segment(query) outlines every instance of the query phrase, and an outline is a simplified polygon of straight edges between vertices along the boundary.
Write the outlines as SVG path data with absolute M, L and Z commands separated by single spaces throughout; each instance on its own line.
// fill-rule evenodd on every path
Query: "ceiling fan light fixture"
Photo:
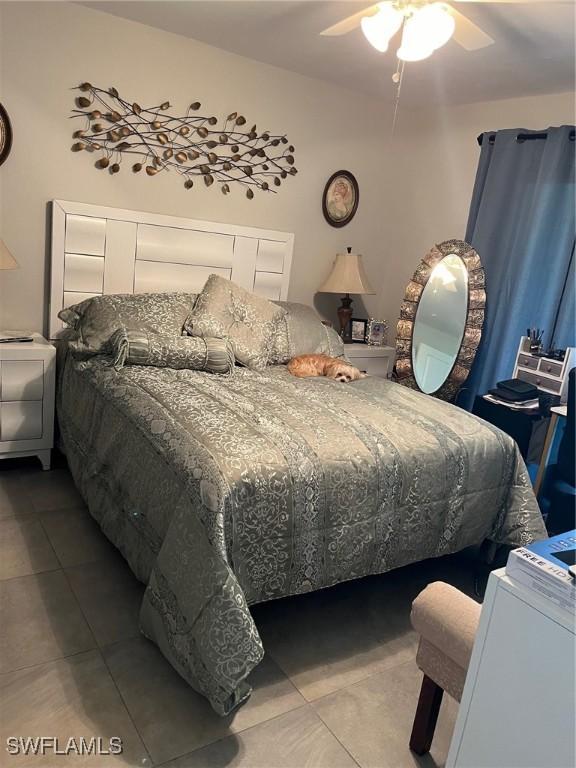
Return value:
M 417 13 L 405 20 L 403 31 L 401 45 L 397 52 L 398 59 L 408 62 L 414 62 L 423 60 L 431 56 L 435 49 L 422 33 L 422 29 L 415 21 Z
M 455 27 L 455 21 L 448 6 L 440 1 L 423 7 L 416 12 L 414 19 L 418 29 L 418 33 L 422 35 L 428 44 L 432 46 L 434 50 L 438 49 L 447 43 L 454 33 Z
M 380 3 L 378 11 L 375 15 L 361 18 L 361 27 L 364 35 L 370 44 L 378 51 L 383 52 L 387 51 L 390 40 L 400 28 L 405 16 L 390 3 Z

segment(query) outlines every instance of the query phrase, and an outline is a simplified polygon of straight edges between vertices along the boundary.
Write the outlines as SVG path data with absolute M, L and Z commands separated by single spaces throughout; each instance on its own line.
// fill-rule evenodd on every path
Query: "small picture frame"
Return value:
M 384 346 L 386 343 L 386 335 L 388 328 L 387 321 L 370 318 L 367 323 L 366 338 L 366 344 L 374 346 Z
M 352 343 L 366 343 L 367 320 L 358 318 L 351 318 L 350 325 L 350 339 Z

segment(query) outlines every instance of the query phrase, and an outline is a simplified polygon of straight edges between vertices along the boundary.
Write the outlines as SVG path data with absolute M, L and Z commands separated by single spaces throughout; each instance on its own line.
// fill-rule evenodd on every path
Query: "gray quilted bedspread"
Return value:
M 245 678 L 263 657 L 263 648 L 249 609 L 249 604 L 316 589 L 462 549 L 489 538 L 497 542 L 521 545 L 546 535 L 525 467 L 514 442 L 494 427 L 449 404 L 375 377 L 345 385 L 325 379 L 294 379 L 283 366 L 270 367 L 262 374 L 239 368 L 231 378 L 197 371 L 128 366 L 117 373 L 103 357 L 81 362 L 68 358 L 62 377 L 59 395 L 59 417 L 62 439 L 75 480 L 97 521 L 147 587 L 141 610 L 141 632 L 156 642 L 176 670 L 222 714 L 228 713 L 250 693 Z

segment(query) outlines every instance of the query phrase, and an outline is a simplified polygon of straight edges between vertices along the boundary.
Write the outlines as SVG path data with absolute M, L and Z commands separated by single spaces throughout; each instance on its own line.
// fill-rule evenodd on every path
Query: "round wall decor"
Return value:
M 8 114 L 0 102 L 0 164 L 1 166 L 8 156 L 10 152 L 12 144 L 12 130 Z
M 322 208 L 325 219 L 331 226 L 342 227 L 349 223 L 355 215 L 359 201 L 359 191 L 358 184 L 353 174 L 345 170 L 339 170 L 329 178 L 324 190 L 322 202 Z

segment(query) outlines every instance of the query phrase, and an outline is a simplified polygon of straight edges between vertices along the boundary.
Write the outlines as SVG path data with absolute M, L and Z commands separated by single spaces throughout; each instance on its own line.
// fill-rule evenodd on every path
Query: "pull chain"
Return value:
M 399 58 L 396 71 L 392 77 L 393 82 L 397 85 L 394 109 L 391 131 L 391 137 L 395 136 L 394 135 L 397 119 L 400 98 L 403 79 L 405 62 Z

